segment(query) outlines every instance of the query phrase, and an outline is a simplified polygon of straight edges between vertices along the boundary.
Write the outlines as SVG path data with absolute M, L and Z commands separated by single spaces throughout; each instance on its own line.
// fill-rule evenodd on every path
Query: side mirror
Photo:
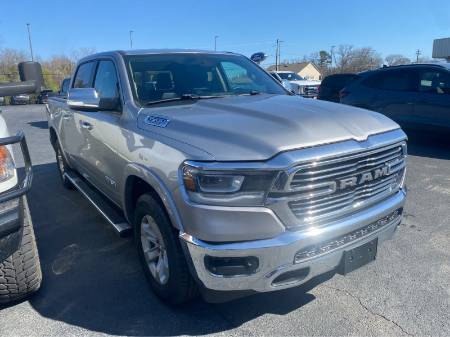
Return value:
M 120 107 L 120 102 L 119 98 L 115 97 L 107 98 L 100 98 L 97 92 L 94 88 L 70 88 L 68 92 L 67 101 L 68 106 L 72 109 L 77 110 L 100 111 L 106 110 L 107 111 L 116 110 Z
M 23 94 L 38 94 L 40 93 L 44 83 L 43 78 L 41 66 L 38 62 L 22 62 L 18 64 L 18 68 L 20 77 L 20 82 L 0 83 L 0 96 L 13 96 Z

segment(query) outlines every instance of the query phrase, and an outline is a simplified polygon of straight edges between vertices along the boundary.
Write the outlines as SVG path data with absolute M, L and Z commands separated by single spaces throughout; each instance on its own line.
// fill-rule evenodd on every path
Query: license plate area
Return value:
M 378 238 L 377 238 L 353 249 L 344 251 L 344 252 L 340 266 L 338 269 L 339 274 L 345 275 L 359 268 L 376 259 L 378 242 Z

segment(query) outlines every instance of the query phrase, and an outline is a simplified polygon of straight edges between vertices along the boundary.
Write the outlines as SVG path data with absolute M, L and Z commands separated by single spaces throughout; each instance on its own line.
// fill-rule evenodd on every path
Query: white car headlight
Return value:
M 15 165 L 14 160 L 7 146 L 0 146 L 0 193 L 8 190 L 12 188 L 17 185 L 17 177 Z

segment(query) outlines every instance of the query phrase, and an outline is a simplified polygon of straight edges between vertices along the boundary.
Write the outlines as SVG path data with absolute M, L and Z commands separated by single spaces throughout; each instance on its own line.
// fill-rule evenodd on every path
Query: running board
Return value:
M 93 187 L 92 187 L 80 177 L 77 173 L 73 172 L 66 172 L 65 175 L 67 178 L 81 193 L 99 212 L 113 227 L 119 235 L 121 237 L 125 237 L 130 233 L 132 228 L 121 213 L 121 211 L 116 207 L 105 197 Z

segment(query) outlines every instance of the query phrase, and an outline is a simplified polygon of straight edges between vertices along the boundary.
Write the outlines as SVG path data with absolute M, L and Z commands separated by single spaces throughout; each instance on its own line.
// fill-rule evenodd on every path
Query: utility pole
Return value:
M 217 35 L 215 35 L 214 38 L 214 51 L 218 50 L 217 49 L 217 40 L 219 36 Z
M 330 55 L 331 59 L 331 63 L 330 66 L 333 67 L 334 55 L 334 50 L 336 46 L 332 45 L 334 46 L 331 46 Z
M 420 49 L 417 49 L 416 52 L 416 63 L 420 62 L 419 61 L 419 57 L 421 54 L 421 53 Z
M 27 23 L 27 27 L 29 43 L 31 58 L 32 61 L 34 61 L 34 56 L 33 54 L 32 43 L 30 29 L 30 25 L 31 24 Z
M 279 69 L 279 65 L 281 61 L 280 56 L 281 56 L 280 51 L 281 48 L 280 47 L 282 42 L 285 42 L 278 39 L 276 41 L 276 63 L 275 61 L 276 71 L 280 70 Z
M 134 32 L 135 31 L 131 30 L 129 31 L 130 45 L 130 49 L 134 48 L 133 47 L 133 36 L 132 36 Z

